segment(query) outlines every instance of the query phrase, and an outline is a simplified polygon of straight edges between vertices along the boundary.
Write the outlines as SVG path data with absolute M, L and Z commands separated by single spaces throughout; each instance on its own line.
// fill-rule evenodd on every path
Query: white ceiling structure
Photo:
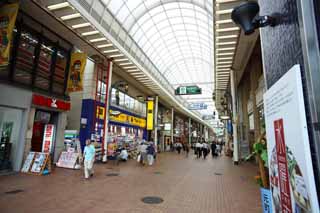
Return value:
M 213 11 L 212 0 L 165 0 L 130 0 L 101 0 L 110 11 L 151 60 L 166 79 L 175 87 L 182 85 L 196 85 L 203 82 L 209 82 L 207 83 L 198 85 L 202 88 L 202 95 L 196 95 L 197 99 L 196 102 L 206 102 L 208 109 L 199 111 L 202 114 L 212 114 L 213 110 L 213 105 L 212 100 L 208 102 L 208 97 L 212 98 L 213 88 L 213 80 L 214 76 L 213 67 Z M 190 102 L 195 102 L 190 95 L 183 97 Z
M 212 114 L 215 108 L 212 98 L 214 86 L 213 15 L 213 0 L 67 0 L 33 0 L 88 42 L 104 55 L 112 59 L 126 72 L 169 103 L 176 108 L 202 123 L 207 125 L 210 123 L 202 121 L 202 115 Z M 199 85 L 202 89 L 202 95 L 184 96 L 174 96 L 174 90 L 180 85 Z M 205 102 L 208 106 L 208 110 L 190 111 L 187 107 L 189 102 Z

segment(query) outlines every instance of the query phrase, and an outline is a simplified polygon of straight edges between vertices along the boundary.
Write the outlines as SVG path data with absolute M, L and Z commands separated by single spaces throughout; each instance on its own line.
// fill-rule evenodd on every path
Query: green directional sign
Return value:
M 178 95 L 191 95 L 202 94 L 202 89 L 197 86 L 182 86 L 178 87 L 175 91 L 175 94 Z

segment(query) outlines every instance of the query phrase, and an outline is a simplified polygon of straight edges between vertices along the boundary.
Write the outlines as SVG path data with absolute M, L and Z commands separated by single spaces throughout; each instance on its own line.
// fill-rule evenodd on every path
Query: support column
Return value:
M 104 150 L 102 160 L 103 162 L 107 162 L 107 151 L 108 145 L 107 147 L 108 135 L 109 113 L 111 98 L 111 92 L 112 76 L 113 64 L 112 60 L 108 60 L 108 71 L 107 69 L 108 74 L 107 75 L 108 79 L 106 79 L 107 86 L 106 95 L 106 110 L 105 115 L 104 134 L 104 142 L 103 146 Z
M 156 152 L 157 152 L 158 144 L 158 96 L 156 96 L 155 99 L 154 117 L 154 140 Z
M 174 108 L 172 108 L 171 111 L 171 142 L 173 145 L 174 137 Z
M 233 126 L 233 160 L 236 165 L 239 163 L 239 148 L 238 139 L 237 124 L 238 120 L 237 117 L 236 98 L 235 72 L 234 70 L 231 70 L 231 88 L 232 102 L 232 106 L 233 118 L 232 122 Z
M 188 142 L 190 146 L 191 144 L 192 137 L 191 132 L 191 119 L 189 116 L 188 123 Z

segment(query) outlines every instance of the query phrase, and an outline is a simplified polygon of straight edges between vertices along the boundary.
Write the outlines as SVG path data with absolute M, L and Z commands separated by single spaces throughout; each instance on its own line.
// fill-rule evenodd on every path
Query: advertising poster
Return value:
M 54 141 L 54 133 L 55 129 L 54 125 L 50 124 L 48 124 L 46 125 L 45 126 L 43 139 L 42 148 L 42 152 L 47 153 L 51 153 L 52 145 Z
M 10 46 L 12 38 L 12 34 L 16 19 L 19 5 L 17 3 L 13 4 L 7 4 L 1 7 L 0 10 L 0 66 L 8 65 L 9 64 Z
M 272 200 L 272 204 L 273 212 L 300 213 L 314 213 L 319 212 L 318 202 L 313 171 L 307 127 L 301 78 L 300 65 L 295 65 L 276 83 L 265 93 L 264 98 L 265 115 L 268 150 L 268 159 L 270 182 L 270 188 Z
M 31 172 L 36 173 L 40 173 L 42 169 L 43 166 L 45 165 L 47 158 L 48 155 L 45 153 L 36 153 L 34 159 L 31 169 Z
M 81 91 L 83 90 L 83 78 L 84 70 L 86 65 L 87 55 L 84 53 L 72 53 L 71 57 L 69 74 L 68 79 L 68 84 L 67 89 L 68 87 L 68 92 L 72 92 Z
M 147 130 L 153 130 L 154 119 L 153 118 L 154 102 L 153 100 L 148 100 L 147 103 Z
M 78 158 L 79 158 L 79 153 L 73 152 L 62 152 L 58 161 L 56 165 L 59 167 L 74 169 Z

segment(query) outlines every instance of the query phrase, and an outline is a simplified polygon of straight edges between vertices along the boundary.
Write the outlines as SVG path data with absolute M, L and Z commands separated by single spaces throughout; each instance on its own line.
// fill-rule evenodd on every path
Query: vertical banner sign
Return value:
M 51 153 L 52 146 L 54 139 L 54 125 L 50 124 L 46 124 L 48 125 L 45 125 L 45 127 L 43 139 L 42 148 L 42 152 L 49 153 Z
M 268 162 L 270 178 L 270 188 L 272 200 L 272 204 L 273 212 L 290 213 L 313 212 L 319 212 L 318 200 L 316 190 L 311 156 L 304 103 L 300 66 L 295 65 L 265 93 L 264 100 L 266 127 L 268 151 Z
M 86 66 L 87 54 L 83 53 L 72 53 L 70 63 L 70 67 L 68 79 L 68 92 L 72 92 L 81 91 L 83 90 L 83 78 L 85 66 Z
M 260 188 L 261 198 L 262 203 L 262 207 L 263 213 L 272 213 L 271 196 L 270 190 L 264 188 Z
M 153 120 L 154 114 L 153 115 L 154 110 L 154 100 L 152 99 L 151 101 L 151 99 L 147 101 L 147 130 L 153 130 L 154 118 Z
M 0 7 L 0 66 L 9 65 L 10 47 L 12 40 L 12 34 L 16 19 L 18 11 L 18 7 L 19 7 L 18 3 L 13 3 L 15 4 L 5 4 L 4 6 Z

